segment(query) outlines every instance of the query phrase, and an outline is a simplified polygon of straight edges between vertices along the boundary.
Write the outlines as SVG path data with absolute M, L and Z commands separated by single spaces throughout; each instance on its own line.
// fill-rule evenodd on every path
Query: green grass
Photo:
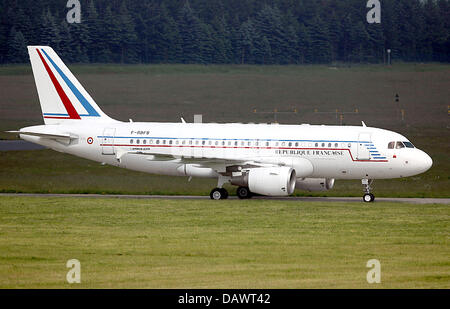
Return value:
M 450 288 L 449 205 L 417 205 L 402 203 L 376 203 L 370 206 L 360 203 L 333 203 L 254 200 L 246 201 L 235 200 L 215 202 L 207 200 L 138 200 L 75 198 L 46 198 L 0 197 L 0 288 L 284 288 Z M 81 262 L 81 284 L 73 286 L 65 281 L 67 260 L 76 258 Z M 381 284 L 370 285 L 366 282 L 367 260 L 375 258 L 381 262 Z

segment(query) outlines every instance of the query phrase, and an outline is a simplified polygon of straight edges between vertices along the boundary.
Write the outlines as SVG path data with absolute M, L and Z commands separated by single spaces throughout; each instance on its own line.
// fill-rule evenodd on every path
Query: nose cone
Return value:
M 422 151 L 420 151 L 418 160 L 417 161 L 419 173 L 423 173 L 429 170 L 432 166 L 433 162 L 431 157 L 426 153 Z

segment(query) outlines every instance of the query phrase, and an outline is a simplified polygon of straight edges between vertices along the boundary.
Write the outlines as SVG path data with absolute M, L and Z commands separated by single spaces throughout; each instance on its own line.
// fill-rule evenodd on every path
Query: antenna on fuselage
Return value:
M 363 127 L 367 127 L 365 123 L 363 122 L 365 121 L 362 121 L 362 125 Z

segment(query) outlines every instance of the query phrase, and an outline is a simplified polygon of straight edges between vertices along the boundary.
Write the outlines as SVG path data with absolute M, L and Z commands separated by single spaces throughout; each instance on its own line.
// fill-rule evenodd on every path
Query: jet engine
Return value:
M 296 177 L 296 173 L 293 168 L 282 166 L 284 167 L 271 167 L 253 168 L 243 172 L 241 176 L 232 177 L 231 182 L 234 185 L 248 187 L 251 192 L 268 196 L 286 196 L 291 194 L 295 191 Z
M 335 179 L 321 178 L 298 178 L 296 182 L 296 188 L 301 190 L 310 191 L 326 191 L 332 189 L 334 185 Z

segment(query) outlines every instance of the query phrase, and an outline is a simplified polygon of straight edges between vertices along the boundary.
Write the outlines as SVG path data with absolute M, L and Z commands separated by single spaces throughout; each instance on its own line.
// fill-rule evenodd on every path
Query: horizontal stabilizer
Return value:
M 22 135 L 26 135 L 35 136 L 43 138 L 54 139 L 73 139 L 78 137 L 71 136 L 70 134 L 53 134 L 36 132 L 22 131 L 5 131 L 8 133 L 14 133 Z

